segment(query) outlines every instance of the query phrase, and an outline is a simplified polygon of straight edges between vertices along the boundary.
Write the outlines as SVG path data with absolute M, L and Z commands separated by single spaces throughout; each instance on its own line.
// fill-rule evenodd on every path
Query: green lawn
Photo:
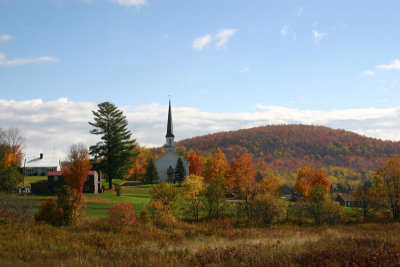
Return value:
M 113 190 L 98 194 L 85 194 L 88 198 L 87 208 L 86 211 L 87 217 L 106 217 L 109 207 L 119 202 L 131 202 L 137 215 L 142 208 L 150 203 L 150 197 L 149 192 L 151 185 L 139 185 L 132 187 L 126 187 L 122 186 L 121 196 L 117 196 Z M 30 212 L 35 213 L 43 200 L 56 197 L 52 195 L 39 195 L 17 196 L 13 194 L 0 194 L 0 201 L 3 199 L 17 200 L 20 202 L 26 200 L 30 202 Z M 43 177 L 35 176 L 31 176 L 29 182 L 29 183 L 44 179 Z M 118 183 L 123 183 L 126 181 L 117 180 Z
M 132 187 L 122 187 L 121 196 L 117 196 L 115 192 L 107 191 L 101 194 L 85 194 L 89 199 L 86 212 L 88 217 L 103 217 L 107 216 L 108 208 L 118 202 L 131 202 L 137 215 L 143 207 L 147 205 L 150 201 L 150 194 L 149 196 L 150 185 L 140 185 Z

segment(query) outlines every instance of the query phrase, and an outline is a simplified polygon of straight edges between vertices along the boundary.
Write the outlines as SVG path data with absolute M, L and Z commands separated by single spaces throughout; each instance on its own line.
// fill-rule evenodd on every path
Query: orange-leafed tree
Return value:
M 130 158 L 131 161 L 133 161 L 132 168 L 129 169 L 128 173 L 131 180 L 143 181 L 146 173 L 148 163 L 153 157 L 153 155 L 150 149 L 136 145 L 133 149 L 133 155 L 138 155 Z
M 308 197 L 310 191 L 314 186 L 318 185 L 322 185 L 329 189 L 330 185 L 330 183 L 325 173 L 317 171 L 316 169 L 308 166 L 304 166 L 306 167 L 301 168 L 298 174 L 298 177 L 296 182 L 296 186 L 295 188 L 297 192 L 302 194 L 303 196 Z
M 196 151 L 191 150 L 188 155 L 186 159 L 188 160 L 190 164 L 189 167 L 189 174 L 198 175 L 198 176 L 202 174 L 203 166 L 203 165 L 201 161 L 200 155 L 195 152 Z
M 257 183 L 256 185 L 258 189 L 264 192 L 269 192 L 273 194 L 278 193 L 278 189 L 279 189 L 281 185 L 274 174 L 268 167 L 264 160 L 263 159 L 259 159 L 256 164 L 255 169 L 256 173 L 255 178 Z
M 244 191 L 250 187 L 254 183 L 255 179 L 255 167 L 253 161 L 253 157 L 248 153 L 244 153 L 239 156 L 234 157 L 228 171 L 227 180 L 227 184 L 229 188 L 234 189 L 239 189 Z
M 10 128 L 4 131 L 0 130 L 0 143 L 5 146 L 3 162 L 5 168 L 16 167 L 20 167 L 22 160 L 23 155 L 22 151 L 22 147 L 24 142 L 24 138 L 22 137 L 19 128 Z
M 214 153 L 212 157 L 208 160 L 206 164 L 205 175 L 205 181 L 208 182 L 220 176 L 222 177 L 226 177 L 226 174 L 229 168 L 229 165 L 224 153 L 218 148 L 217 152 Z
M 71 189 L 75 190 L 79 193 L 82 193 L 84 185 L 88 175 L 88 171 L 90 170 L 92 166 L 89 160 L 89 153 L 87 149 L 81 144 L 76 145 L 71 145 L 69 149 L 69 153 L 67 157 L 67 161 L 64 166 L 62 170 L 63 170 L 63 174 L 66 182 L 70 187 Z

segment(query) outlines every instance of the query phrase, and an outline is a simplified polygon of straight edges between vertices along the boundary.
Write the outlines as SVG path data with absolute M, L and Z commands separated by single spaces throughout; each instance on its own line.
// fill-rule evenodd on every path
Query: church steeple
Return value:
M 173 131 L 172 116 L 171 107 L 171 103 L 169 100 L 169 104 L 168 119 L 167 130 L 166 137 L 174 137 Z
M 172 152 L 176 152 L 176 149 L 174 145 L 174 137 L 173 130 L 172 115 L 171 106 L 171 102 L 169 101 L 168 119 L 167 128 L 166 139 L 166 143 L 164 147 L 165 152 L 172 151 Z

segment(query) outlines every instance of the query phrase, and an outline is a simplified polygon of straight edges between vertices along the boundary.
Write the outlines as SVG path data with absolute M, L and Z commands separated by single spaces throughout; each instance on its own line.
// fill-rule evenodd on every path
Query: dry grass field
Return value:
M 132 226 L 117 231 L 110 226 L 105 218 L 89 219 L 79 226 L 57 228 L 44 224 L 36 225 L 33 221 L 16 219 L 9 216 L 0 222 L 0 266 L 231 266 L 396 266 L 400 265 L 400 224 L 361 224 L 334 226 L 302 226 L 286 224 L 264 228 L 236 227 L 225 220 L 211 222 L 191 223 L 180 221 L 161 226 L 150 222 L 144 223 L 137 222 Z

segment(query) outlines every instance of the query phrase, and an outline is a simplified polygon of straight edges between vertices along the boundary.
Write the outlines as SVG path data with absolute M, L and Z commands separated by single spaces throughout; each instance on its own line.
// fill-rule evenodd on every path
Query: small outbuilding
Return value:
M 93 170 L 90 170 L 83 188 L 83 192 L 86 193 L 98 193 L 100 188 L 101 188 L 101 180 L 97 172 Z M 54 171 L 48 173 L 48 189 L 49 193 L 56 193 L 59 187 L 60 187 L 67 184 L 66 183 L 62 171 Z
M 349 194 L 342 194 L 338 196 L 337 197 L 335 201 L 339 203 L 340 203 L 341 206 L 350 207 L 354 207 L 358 206 L 358 203 L 355 197 Z

